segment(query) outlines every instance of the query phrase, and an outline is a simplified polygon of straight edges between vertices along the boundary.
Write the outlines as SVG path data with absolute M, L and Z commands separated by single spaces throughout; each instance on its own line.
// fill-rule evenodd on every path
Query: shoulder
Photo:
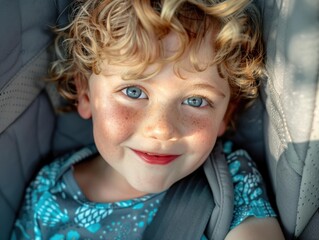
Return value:
M 263 181 L 260 172 L 259 172 L 255 163 L 251 158 L 247 151 L 243 149 L 239 149 L 233 150 L 233 143 L 229 141 L 228 141 L 223 144 L 223 147 L 226 158 L 226 160 L 230 174 L 231 174 L 232 180 L 235 186 L 239 183 L 242 182 L 247 182 L 249 178 L 249 182 L 251 183 L 255 183 L 255 184 L 264 182 Z
M 38 173 L 34 179 L 31 183 L 28 190 L 30 191 L 30 187 L 32 189 L 36 189 L 39 191 L 44 191 L 54 185 L 56 177 L 60 171 L 60 170 L 63 165 L 65 158 L 61 157 L 56 159 L 52 162 L 51 163 L 44 166 Z
M 234 183 L 235 183 L 245 179 L 243 178 L 254 177 L 255 181 L 262 182 L 262 177 L 258 170 L 256 165 L 249 155 L 245 150 L 241 149 L 235 151 L 228 154 L 227 153 L 226 159 L 228 167 Z
M 230 153 L 227 156 L 227 162 L 230 174 L 232 179 L 234 190 L 234 210 L 232 223 L 230 228 L 233 228 L 243 222 L 247 218 L 253 216 L 259 218 L 274 217 L 276 216 L 268 200 L 262 176 L 258 170 L 256 165 L 249 155 L 245 150 L 240 149 Z
M 71 152 L 64 155 L 55 159 L 54 161 L 49 164 L 45 165 L 38 173 L 27 189 L 26 195 L 26 199 L 33 199 L 35 202 L 41 194 L 50 190 L 54 188 L 54 189 L 64 187 L 62 186 L 57 186 L 58 181 L 63 174 L 76 162 L 80 161 L 91 155 L 95 153 L 96 150 L 94 146 L 89 146 L 84 148 L 83 148 L 78 151 Z

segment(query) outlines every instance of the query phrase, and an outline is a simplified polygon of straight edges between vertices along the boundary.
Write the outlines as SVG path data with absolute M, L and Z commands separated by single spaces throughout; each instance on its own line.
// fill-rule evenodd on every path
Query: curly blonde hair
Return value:
M 74 80 L 75 75 L 79 76 L 86 82 L 92 73 L 99 74 L 102 60 L 110 64 L 121 65 L 129 65 L 129 71 L 122 76 L 123 79 L 143 79 L 150 78 L 156 71 L 148 75 L 144 74 L 146 68 L 151 64 L 164 64 L 168 62 L 177 62 L 186 50 L 190 49 L 189 59 L 196 71 L 204 71 L 205 69 L 197 57 L 197 51 L 205 35 L 214 27 L 218 33 L 211 41 L 215 54 L 210 64 L 216 64 L 220 75 L 229 82 L 233 99 L 252 98 L 256 97 L 258 92 L 258 80 L 264 70 L 264 52 L 261 34 L 261 25 L 259 12 L 250 0 L 102 0 L 75 0 L 70 24 L 63 28 L 57 30 L 58 35 L 55 46 L 58 58 L 52 65 L 51 72 L 51 79 L 57 83 L 60 93 L 66 98 L 74 101 L 77 97 Z M 178 50 L 173 56 L 165 56 L 161 40 L 170 32 L 176 33 L 180 43 Z

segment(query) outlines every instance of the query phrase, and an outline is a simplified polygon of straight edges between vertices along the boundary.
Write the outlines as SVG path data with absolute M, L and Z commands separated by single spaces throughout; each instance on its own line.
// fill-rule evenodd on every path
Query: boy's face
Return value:
M 172 184 L 196 170 L 206 159 L 214 146 L 217 137 L 223 133 L 225 126 L 223 118 L 228 106 L 230 95 L 230 89 L 228 83 L 219 76 L 215 66 L 211 66 L 203 72 L 192 72 L 181 70 L 183 80 L 174 73 L 173 64 L 167 64 L 156 76 L 144 81 L 134 80 L 121 80 L 121 73 L 125 71 L 125 67 L 105 65 L 107 74 L 92 75 L 89 80 L 89 89 L 84 89 L 78 84 L 79 99 L 78 110 L 81 116 L 85 118 L 92 117 L 93 121 L 95 143 L 103 159 L 107 162 L 106 167 L 109 181 L 119 186 L 126 191 L 130 190 L 142 193 L 149 193 L 160 192 L 169 188 Z M 163 40 L 168 54 L 178 44 L 175 36 L 171 34 Z M 200 60 L 204 60 L 212 57 L 210 46 L 205 41 L 199 52 Z M 191 69 L 188 58 L 183 58 L 182 65 L 186 69 Z

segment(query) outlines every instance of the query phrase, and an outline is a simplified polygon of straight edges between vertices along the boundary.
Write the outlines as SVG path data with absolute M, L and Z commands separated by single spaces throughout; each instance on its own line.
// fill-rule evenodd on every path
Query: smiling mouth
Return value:
M 149 164 L 166 165 L 172 162 L 180 156 L 181 155 L 167 155 L 163 154 L 149 153 L 136 150 L 132 149 L 143 161 Z

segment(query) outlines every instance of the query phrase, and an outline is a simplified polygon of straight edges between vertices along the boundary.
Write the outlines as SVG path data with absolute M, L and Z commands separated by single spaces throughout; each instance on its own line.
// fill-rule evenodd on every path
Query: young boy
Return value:
M 263 54 L 258 13 L 250 1 L 243 0 L 209 1 L 198 0 L 182 1 L 154 0 L 150 1 L 134 0 L 89 0 L 76 2 L 71 24 L 60 31 L 57 47 L 60 59 L 53 64 L 53 80 L 57 81 L 60 92 L 68 99 L 75 102 L 79 114 L 86 119 L 92 118 L 95 144 L 58 159 L 42 169 L 27 191 L 25 203 L 12 235 L 12 239 L 141 239 L 146 228 L 152 221 L 167 191 L 172 185 L 201 167 L 213 149 L 217 138 L 224 133 L 236 104 L 241 98 L 255 98 L 258 86 L 256 79 L 263 74 Z M 232 225 L 226 239 L 283 239 L 281 231 L 264 192 L 260 175 L 247 155 L 242 151 L 228 153 L 228 165 L 233 179 L 235 201 Z

